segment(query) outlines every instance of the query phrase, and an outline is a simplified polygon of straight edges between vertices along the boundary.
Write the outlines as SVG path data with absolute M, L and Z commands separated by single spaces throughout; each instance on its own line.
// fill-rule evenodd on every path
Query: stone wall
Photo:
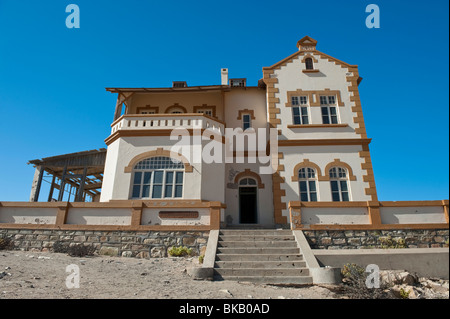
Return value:
M 359 249 L 382 248 L 407 248 L 419 248 L 448 247 L 449 241 L 449 229 L 442 229 L 440 230 L 349 230 L 345 231 L 341 230 L 338 231 L 308 230 L 303 231 L 312 249 Z
M 210 231 L 148 231 L 144 232 L 130 231 L 101 231 L 47 230 L 9 229 L 0 229 L 0 238 L 10 238 L 13 242 L 14 248 L 19 250 L 34 251 L 52 251 L 53 244 L 58 241 L 72 245 L 81 244 L 88 245 L 92 245 L 96 248 L 96 252 L 102 255 L 149 258 L 154 257 L 166 257 L 168 249 L 173 246 L 185 246 L 193 249 L 193 251 L 197 256 L 205 251 Z

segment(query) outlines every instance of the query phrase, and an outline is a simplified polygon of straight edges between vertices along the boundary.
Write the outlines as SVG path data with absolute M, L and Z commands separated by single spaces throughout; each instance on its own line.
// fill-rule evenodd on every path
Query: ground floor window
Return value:
M 349 193 L 347 177 L 347 169 L 340 167 L 334 167 L 329 170 L 332 198 L 333 201 L 349 201 Z
M 300 201 L 317 201 L 317 197 L 316 178 L 315 170 L 311 168 L 301 168 L 298 172 L 299 187 L 300 195 Z
M 184 165 L 181 161 L 167 157 L 152 157 L 141 161 L 135 165 L 133 175 L 132 198 L 150 198 L 154 199 L 165 198 L 183 198 Z

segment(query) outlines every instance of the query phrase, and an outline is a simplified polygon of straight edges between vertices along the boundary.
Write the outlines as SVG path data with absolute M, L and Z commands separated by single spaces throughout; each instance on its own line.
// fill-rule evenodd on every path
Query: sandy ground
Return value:
M 55 299 L 59 298 L 72 299 L 116 298 L 127 299 L 229 299 L 237 298 L 242 299 L 313 299 L 336 298 L 335 294 L 324 287 L 312 286 L 299 288 L 295 287 L 282 287 L 230 281 L 195 281 L 186 272 L 187 268 L 198 265 L 197 258 L 173 258 L 143 259 L 99 256 L 79 258 L 57 253 L 28 252 L 20 251 L 0 251 L 0 299 Z M 80 272 L 80 287 L 68 289 L 66 285 L 66 279 L 71 273 L 66 271 L 66 267 L 71 264 L 78 265 Z

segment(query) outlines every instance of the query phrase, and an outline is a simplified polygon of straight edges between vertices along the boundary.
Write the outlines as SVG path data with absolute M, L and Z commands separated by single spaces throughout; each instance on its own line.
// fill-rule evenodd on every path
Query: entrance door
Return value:
M 256 181 L 249 178 L 244 178 L 239 184 L 239 195 L 240 223 L 243 224 L 253 224 L 257 223 L 257 192 Z

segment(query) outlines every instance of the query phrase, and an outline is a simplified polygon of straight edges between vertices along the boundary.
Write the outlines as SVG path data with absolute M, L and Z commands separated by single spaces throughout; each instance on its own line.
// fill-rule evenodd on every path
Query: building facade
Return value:
M 107 88 L 108 92 L 117 93 L 118 97 L 111 134 L 106 140 L 107 151 L 100 202 L 140 199 L 217 201 L 227 205 L 221 218 L 226 224 L 259 224 L 264 225 L 285 224 L 289 222 L 288 202 L 293 201 L 377 201 L 377 196 L 367 137 L 358 90 L 360 80 L 357 66 L 348 64 L 316 50 L 317 41 L 307 36 L 297 42 L 298 51 L 270 67 L 263 67 L 263 77 L 256 86 L 248 86 L 245 79 L 228 79 L 228 69 L 221 69 L 221 85 L 214 85 L 190 87 L 184 82 L 174 82 L 171 88 Z M 225 131 L 238 128 L 245 132 L 267 132 L 257 136 L 258 144 L 266 146 L 267 155 L 275 156 L 278 162 L 273 173 L 261 173 L 262 163 L 251 155 L 256 148 L 251 139 L 242 150 L 230 145 Z M 173 139 L 174 129 L 183 130 L 186 143 L 180 148 L 181 137 Z M 213 155 L 216 160 L 205 159 L 205 154 Z M 270 131 L 276 135 L 274 140 L 269 141 Z M 225 154 L 231 154 L 232 160 L 225 160 Z

